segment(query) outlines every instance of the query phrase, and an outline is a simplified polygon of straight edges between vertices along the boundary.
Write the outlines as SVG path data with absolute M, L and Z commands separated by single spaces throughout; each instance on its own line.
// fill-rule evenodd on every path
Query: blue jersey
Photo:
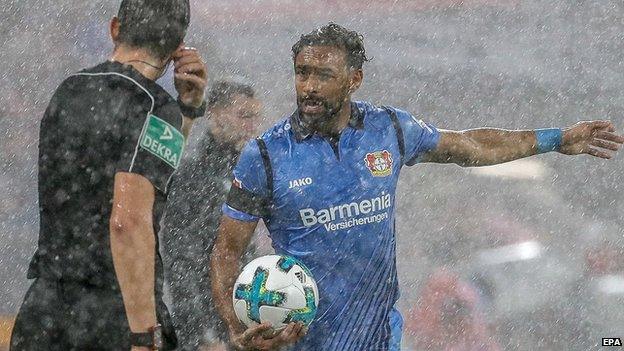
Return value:
M 277 124 L 261 136 L 261 142 L 252 141 L 247 144 L 234 171 L 234 185 L 223 209 L 226 215 L 238 220 L 254 221 L 262 217 L 266 224 L 276 253 L 292 256 L 302 261 L 311 271 L 318 284 L 320 298 L 316 319 L 310 326 L 308 333 L 293 349 L 300 350 L 391 350 L 391 340 L 396 340 L 401 325 L 400 314 L 393 308 L 398 298 L 395 243 L 395 193 L 401 166 L 416 164 L 423 153 L 436 148 L 439 138 L 437 129 L 415 118 L 407 112 L 391 108 L 379 108 L 365 102 L 353 102 L 350 123 L 335 141 L 308 131 L 300 120 L 297 112 Z

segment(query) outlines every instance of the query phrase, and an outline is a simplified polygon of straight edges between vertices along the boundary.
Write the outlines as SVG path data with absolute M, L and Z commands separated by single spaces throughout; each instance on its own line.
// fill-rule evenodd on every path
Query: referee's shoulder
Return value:
M 83 69 L 77 72 L 73 72 L 66 76 L 62 82 L 58 86 L 56 90 L 59 92 L 76 91 L 83 92 L 91 86 L 100 82 L 106 79 L 107 77 L 96 74 L 95 75 L 97 66 L 92 67 Z

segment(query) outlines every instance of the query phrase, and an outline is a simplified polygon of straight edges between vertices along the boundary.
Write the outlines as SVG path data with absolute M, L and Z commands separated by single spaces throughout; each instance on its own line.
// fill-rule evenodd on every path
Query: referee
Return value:
M 39 187 L 40 229 L 39 244 L 30 266 L 28 278 L 34 279 L 17 316 L 11 342 L 11 350 L 172 350 L 177 343 L 167 310 L 162 300 L 162 266 L 155 235 L 170 178 L 177 167 L 184 148 L 183 123 L 202 115 L 206 74 L 204 65 L 196 50 L 181 47 L 191 17 L 188 0 L 123 0 L 117 17 L 112 18 L 110 30 L 115 50 L 108 61 L 70 76 L 56 89 L 41 123 L 39 154 Z M 177 102 L 155 82 L 164 72 L 171 61 L 175 67 L 175 85 L 179 95 Z

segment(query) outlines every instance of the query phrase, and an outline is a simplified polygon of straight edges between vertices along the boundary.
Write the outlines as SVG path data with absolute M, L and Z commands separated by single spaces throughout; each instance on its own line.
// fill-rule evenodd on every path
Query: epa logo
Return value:
M 602 338 L 602 346 L 622 346 L 622 340 L 619 338 Z

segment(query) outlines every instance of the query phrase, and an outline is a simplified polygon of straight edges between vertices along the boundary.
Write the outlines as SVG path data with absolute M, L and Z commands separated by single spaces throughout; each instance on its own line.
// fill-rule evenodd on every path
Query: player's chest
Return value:
M 383 135 L 352 131 L 342 136 L 337 145 L 333 145 L 328 141 L 319 137 L 312 138 L 301 143 L 293 144 L 289 154 L 275 162 L 274 192 L 276 204 L 286 206 L 316 203 L 321 205 L 335 203 L 339 198 L 356 199 L 394 191 L 401 166 L 401 161 L 395 137 Z

